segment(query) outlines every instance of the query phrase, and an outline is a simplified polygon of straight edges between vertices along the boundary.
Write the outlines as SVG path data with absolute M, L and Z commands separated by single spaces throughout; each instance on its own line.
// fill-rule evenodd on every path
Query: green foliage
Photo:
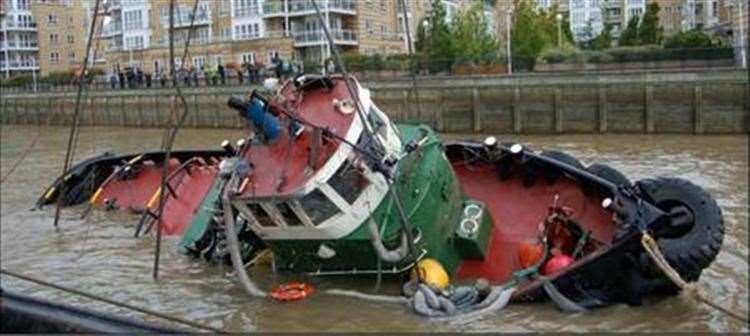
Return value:
M 619 40 L 619 46 L 636 46 L 640 44 L 639 31 L 638 27 L 639 25 L 639 17 L 635 16 L 629 20 L 627 25 L 625 29 L 621 33 Z
M 573 63 L 577 64 L 588 63 L 612 63 L 635 62 L 669 61 L 680 60 L 702 60 L 733 59 L 733 52 L 732 48 L 718 48 L 697 50 L 693 49 L 665 49 L 655 45 L 647 45 L 649 46 L 629 47 L 622 47 L 612 48 L 600 51 L 596 50 L 589 51 L 589 50 L 582 51 L 574 48 L 566 47 L 562 48 L 546 49 L 539 57 L 540 61 L 550 64 L 563 63 Z
M 511 45 L 514 64 L 514 68 L 523 68 L 532 69 L 537 57 L 545 47 L 555 45 L 557 32 L 556 22 L 550 26 L 550 15 L 555 20 L 553 15 L 543 12 L 537 11 L 534 4 L 527 0 L 514 0 L 514 17 L 515 21 L 511 33 Z M 549 31 L 553 31 L 552 35 Z
M 659 44 L 662 42 L 663 32 L 663 28 L 659 24 L 659 17 L 660 7 L 658 3 L 653 2 L 648 5 L 645 13 L 638 29 L 638 34 L 641 44 Z
M 453 62 L 454 54 L 454 42 L 449 25 L 446 21 L 446 10 L 441 0 L 433 0 L 431 6 L 431 14 L 428 18 L 428 26 L 426 29 L 424 51 L 425 56 L 430 60 L 429 65 L 430 72 L 438 72 L 442 70 L 449 69 Z
M 468 60 L 472 62 L 480 62 L 485 63 L 496 58 L 499 50 L 499 43 L 489 31 L 484 13 L 484 8 L 482 3 L 477 3 L 464 12 L 457 15 L 453 24 L 452 34 L 454 43 L 455 53 L 455 57 L 461 60 Z
M 590 42 L 590 48 L 594 50 L 601 50 L 609 48 L 612 46 L 612 35 L 611 33 L 612 29 L 611 25 L 607 24 L 599 35 Z
M 668 38 L 664 44 L 665 48 L 685 48 L 700 49 L 720 47 L 721 43 L 717 41 L 716 42 L 707 34 L 700 30 L 692 30 L 685 32 L 680 32 Z

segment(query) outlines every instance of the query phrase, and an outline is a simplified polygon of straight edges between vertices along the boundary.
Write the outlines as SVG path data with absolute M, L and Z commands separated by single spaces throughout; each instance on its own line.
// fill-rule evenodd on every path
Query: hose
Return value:
M 266 293 L 259 288 L 248 276 L 241 258 L 238 238 L 235 229 L 235 225 L 234 214 L 231 203 L 229 199 L 229 193 L 233 184 L 236 184 L 236 177 L 232 176 L 229 183 L 225 184 L 225 189 L 222 194 L 222 202 L 224 217 L 224 225 L 226 232 L 226 237 L 233 267 L 244 289 L 250 296 L 259 297 L 265 297 Z
M 390 250 L 385 247 L 382 241 L 377 225 L 373 219 L 369 219 L 368 224 L 368 228 L 371 244 L 376 251 L 380 260 L 391 263 L 397 263 L 404 259 L 409 254 L 409 246 L 407 234 L 402 233 L 401 238 L 401 243 L 399 247 L 393 250 Z

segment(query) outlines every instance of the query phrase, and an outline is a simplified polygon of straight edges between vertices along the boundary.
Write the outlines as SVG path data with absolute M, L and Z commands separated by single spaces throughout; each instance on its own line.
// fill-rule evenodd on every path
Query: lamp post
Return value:
M 563 16 L 561 13 L 557 13 L 556 16 L 558 32 L 558 48 L 561 48 L 562 46 L 562 37 L 561 22 L 563 18 Z
M 512 5 L 508 8 L 506 12 L 507 13 L 506 22 L 506 34 L 507 32 L 506 41 L 506 45 L 507 67 L 507 73 L 512 75 L 512 64 L 511 41 L 511 21 L 513 10 Z
M 746 40 L 747 36 L 745 34 L 745 29 L 743 19 L 744 21 L 743 14 L 743 4 L 744 0 L 737 1 L 739 28 L 739 36 L 740 58 L 740 63 L 742 68 L 746 68 L 747 66 L 746 48 L 747 48 L 746 44 Z

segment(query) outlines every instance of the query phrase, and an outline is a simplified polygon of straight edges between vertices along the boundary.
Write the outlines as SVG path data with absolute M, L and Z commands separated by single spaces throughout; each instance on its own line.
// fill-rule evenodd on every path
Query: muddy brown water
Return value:
M 247 297 L 235 279 L 226 275 L 232 270 L 228 267 L 210 266 L 176 252 L 177 237 L 168 237 L 164 246 L 159 281 L 151 278 L 154 237 L 132 238 L 137 216 L 96 212 L 83 220 L 79 219 L 82 208 L 63 211 L 59 232 L 52 227 L 53 209 L 29 211 L 37 197 L 59 173 L 64 159 L 68 128 L 13 126 L 3 125 L 0 160 L 2 177 L 21 155 L 37 134 L 41 132 L 38 143 L 19 168 L 0 187 L 0 235 L 2 268 L 231 331 L 523 331 L 747 331 L 747 326 L 693 300 L 686 295 L 652 300 L 639 307 L 616 305 L 587 314 L 572 315 L 559 312 L 550 303 L 512 305 L 496 314 L 468 324 L 439 323 L 418 317 L 403 307 L 322 294 L 326 288 L 344 288 L 371 291 L 374 285 L 373 278 L 355 279 L 336 277 L 310 279 L 319 291 L 307 301 L 284 304 Z M 565 150 L 587 163 L 605 162 L 620 170 L 634 180 L 660 175 L 686 178 L 705 188 L 716 197 L 725 217 L 726 233 L 723 248 L 716 261 L 703 274 L 698 285 L 713 299 L 734 310 L 746 312 L 748 308 L 748 141 L 745 136 L 627 135 L 590 135 L 534 136 L 511 135 L 498 138 L 528 143 L 541 148 Z M 163 131 L 158 129 L 83 127 L 78 144 L 75 161 L 102 151 L 135 152 L 159 147 Z M 2 287 L 39 297 L 154 322 L 161 320 L 25 282 L 2 275 Z M 180 148 L 215 148 L 223 138 L 237 139 L 242 135 L 240 130 L 182 130 L 175 145 Z M 272 274 L 268 265 L 259 265 L 250 273 L 265 288 L 286 280 L 288 276 Z M 383 292 L 396 292 L 396 286 L 387 283 Z

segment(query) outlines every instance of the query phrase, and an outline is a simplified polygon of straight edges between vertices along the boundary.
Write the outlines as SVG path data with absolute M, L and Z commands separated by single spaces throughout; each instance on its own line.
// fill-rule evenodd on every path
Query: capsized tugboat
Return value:
M 456 283 L 484 279 L 491 284 L 514 284 L 511 301 L 535 301 L 550 297 L 557 303 L 589 308 L 622 302 L 638 305 L 646 295 L 676 293 L 679 289 L 655 267 L 640 244 L 643 231 L 655 237 L 666 259 L 686 281 L 696 281 L 718 254 L 724 233 L 721 211 L 712 197 L 691 182 L 674 178 L 647 179 L 633 183 L 608 165 L 596 164 L 586 167 L 573 157 L 558 151 L 537 152 L 520 144 L 500 143 L 491 136 L 484 141 L 444 142 L 426 125 L 396 124 L 372 102 L 370 92 L 351 77 L 303 75 L 287 81 L 268 96 L 255 91 L 246 98 L 232 97 L 228 103 L 252 124 L 254 131 L 234 145 L 225 140 L 220 151 L 176 151 L 168 163 L 168 184 L 161 189 L 158 176 L 165 164 L 164 153 L 152 152 L 124 155 L 107 154 L 80 162 L 48 188 L 38 202 L 38 207 L 59 203 L 66 207 L 86 203 L 104 210 L 126 210 L 142 213 L 135 236 L 161 228 L 163 234 L 181 235 L 180 248 L 188 254 L 214 262 L 231 262 L 228 233 L 236 231 L 243 263 L 265 248 L 272 250 L 274 270 L 314 276 L 415 273 L 418 281 L 430 278 L 428 266 L 437 264 Z M 159 213 L 156 199 L 167 192 L 165 209 Z M 427 283 L 440 288 L 445 285 L 439 281 Z

